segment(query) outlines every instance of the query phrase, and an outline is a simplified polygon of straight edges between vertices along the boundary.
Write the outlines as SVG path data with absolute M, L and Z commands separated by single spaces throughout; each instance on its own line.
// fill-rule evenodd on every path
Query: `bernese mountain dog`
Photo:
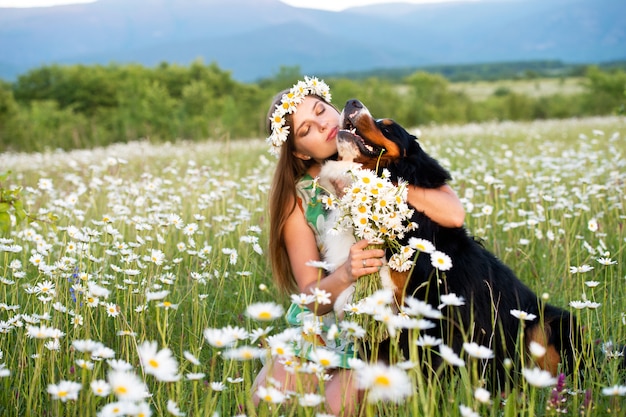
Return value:
M 529 366 L 530 355 L 527 349 L 531 342 L 539 343 L 547 351 L 535 364 L 550 373 L 573 372 L 580 334 L 575 317 L 566 310 L 547 303 L 520 280 L 512 270 L 468 233 L 465 227 L 445 227 L 433 221 L 422 212 L 415 209 L 413 219 L 419 227 L 403 238 L 403 245 L 412 237 L 427 239 L 452 259 L 452 267 L 444 272 L 435 270 L 428 256 L 418 256 L 413 269 L 405 274 L 386 270 L 398 297 L 410 296 L 436 307 L 441 304 L 441 295 L 453 293 L 465 300 L 464 306 L 442 308 L 443 317 L 436 321 L 436 327 L 424 332 L 441 339 L 459 355 L 465 342 L 473 342 L 491 349 L 494 355 L 483 370 L 490 381 L 501 386 L 510 376 L 509 363 L 518 364 L 524 359 L 525 366 Z M 327 184 L 337 184 L 341 169 L 356 163 L 367 169 L 379 172 L 384 168 L 390 172 L 392 181 L 404 180 L 413 185 L 425 188 L 439 188 L 452 179 L 449 172 L 423 150 L 417 138 L 391 119 L 374 119 L 366 107 L 357 99 L 347 101 L 342 113 L 338 138 L 338 161 L 329 161 L 322 169 L 319 180 Z M 404 331 L 399 338 L 401 350 L 407 359 L 410 348 L 409 332 Z M 432 362 L 427 365 L 436 371 L 442 360 L 438 355 L 432 355 Z M 325 256 L 347 254 L 347 249 L 340 250 L 333 246 Z M 526 313 L 533 320 L 524 320 L 512 314 L 512 309 Z M 340 309 L 351 294 L 335 302 Z M 342 240 L 332 235 L 329 240 L 336 244 Z

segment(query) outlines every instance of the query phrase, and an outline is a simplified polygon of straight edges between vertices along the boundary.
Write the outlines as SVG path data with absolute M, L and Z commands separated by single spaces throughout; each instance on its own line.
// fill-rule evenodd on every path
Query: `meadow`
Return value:
M 134 142 L 95 149 L 28 154 L 0 153 L 0 171 L 12 171 L 0 188 L 23 187 L 19 195 L 36 221 L 19 223 L 0 242 L 0 415 L 5 416 L 245 416 L 323 416 L 319 392 L 293 392 L 286 398 L 268 386 L 257 410 L 250 401 L 252 381 L 268 351 L 278 355 L 288 334 L 281 312 L 290 302 L 274 289 L 267 258 L 267 195 L 275 163 L 262 139 L 247 140 L 165 143 Z M 626 342 L 626 210 L 626 118 L 616 116 L 594 118 L 424 127 L 418 134 L 423 147 L 453 173 L 452 185 L 464 202 L 467 228 L 516 272 L 524 282 L 549 302 L 571 310 L 585 327 L 585 339 L 576 359 L 579 368 L 571 375 L 552 378 L 538 372 L 530 359 L 510 374 L 521 375 L 519 383 L 497 393 L 488 393 L 469 348 L 445 365 L 447 369 L 424 374 L 418 370 L 427 358 L 412 357 L 381 370 L 365 364 L 373 377 L 361 411 L 364 416 L 623 416 L 626 411 L 626 374 L 618 346 Z M 324 362 L 313 368 L 323 376 Z
M 585 79 L 581 77 L 567 77 L 565 78 L 546 78 L 524 79 L 515 79 L 491 81 L 455 82 L 450 84 L 450 90 L 462 92 L 475 101 L 483 101 L 492 95 L 502 94 L 506 92 L 511 92 L 534 98 L 551 96 L 557 94 L 566 96 L 570 96 L 584 92 Z

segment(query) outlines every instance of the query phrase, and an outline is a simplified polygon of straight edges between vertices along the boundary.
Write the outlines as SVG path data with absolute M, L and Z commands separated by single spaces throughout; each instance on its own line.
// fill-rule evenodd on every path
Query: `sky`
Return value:
M 395 2 L 412 3 L 428 3 L 452 1 L 454 0 L 280 0 L 284 3 L 297 7 L 303 7 L 312 8 L 335 11 L 339 11 L 350 7 L 367 5 L 379 3 L 391 3 Z M 45 7 L 64 4 L 81 3 L 90 3 L 98 0 L 0 0 L 0 7 L 19 7 L 23 8 L 32 7 Z M 470 0 L 461 0 L 464 1 L 472 1 Z

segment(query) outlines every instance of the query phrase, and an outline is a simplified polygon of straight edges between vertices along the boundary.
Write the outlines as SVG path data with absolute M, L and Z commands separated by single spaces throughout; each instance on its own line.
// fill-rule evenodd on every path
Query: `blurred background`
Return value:
M 224 0 L 85 0 L 77 2 L 0 0 L 0 151 L 40 151 L 44 149 L 90 147 L 141 139 L 160 141 L 264 137 L 265 114 L 272 95 L 305 75 L 323 77 L 331 86 L 334 101 L 340 108 L 343 100 L 357 95 L 380 117 L 392 116 L 405 125 L 576 117 L 624 112 L 626 82 L 626 2 L 617 0 L 481 0 L 389 2 L 382 1 Z

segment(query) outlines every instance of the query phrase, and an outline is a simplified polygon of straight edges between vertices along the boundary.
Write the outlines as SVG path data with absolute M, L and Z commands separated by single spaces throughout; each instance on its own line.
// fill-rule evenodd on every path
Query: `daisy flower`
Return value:
M 121 371 L 110 371 L 107 376 L 108 382 L 113 393 L 119 401 L 126 402 L 139 401 L 149 396 L 150 395 L 144 381 L 133 372 Z
M 442 294 L 440 297 L 441 304 L 437 307 L 441 310 L 443 307 L 448 306 L 462 306 L 466 303 L 465 302 L 464 298 L 458 296 L 454 293 L 451 293 L 447 294 Z
M 201 364 L 199 360 L 193 354 L 188 351 L 184 351 L 183 354 L 183 355 L 188 361 L 194 365 L 198 365 L 197 366 Z
M 113 370 L 120 371 L 131 371 L 134 367 L 129 363 L 122 359 L 109 359 L 108 361 L 107 359 L 107 363 Z
M 94 380 L 90 383 L 90 387 L 94 395 L 101 397 L 105 397 L 109 395 L 111 391 L 111 388 L 109 384 L 104 380 Z
M 167 410 L 170 414 L 174 416 L 181 417 L 185 416 L 185 413 L 181 411 L 177 404 L 177 403 L 170 399 L 168 399 L 167 408 Z
M 239 347 L 227 350 L 224 354 L 224 358 L 243 361 L 244 360 L 251 360 L 259 358 L 263 355 L 265 351 L 259 348 L 248 346 Z
M 416 345 L 421 347 L 436 346 L 440 345 L 442 343 L 442 339 L 436 338 L 432 336 L 428 335 L 421 335 L 415 342 Z
M 606 266 L 613 265 L 617 264 L 617 261 L 612 260 L 611 258 L 605 257 L 602 257 L 597 259 L 597 261 L 601 264 Z
M 324 368 L 332 368 L 337 367 L 340 363 L 340 358 L 338 354 L 333 351 L 327 349 L 319 348 L 319 347 L 310 353 L 310 360 Z
M 342 331 L 350 337 L 357 339 L 363 338 L 366 333 L 365 329 L 358 324 L 352 321 L 345 320 L 341 321 L 339 325 Z
M 581 273 L 585 273 L 590 271 L 594 269 L 595 268 L 589 265 L 585 264 L 584 265 L 578 266 L 570 266 L 569 271 L 570 269 L 570 273 L 574 274 Z
M 429 318 L 436 319 L 442 318 L 442 314 L 440 310 L 436 309 L 428 303 L 410 296 L 406 296 L 405 299 L 405 305 L 402 311 L 406 314 L 410 316 L 421 316 Z
M 573 308 L 579 310 L 581 310 L 587 307 L 587 303 L 586 301 L 572 300 L 574 301 L 570 301 L 569 305 Z
M 406 372 L 397 367 L 378 363 L 366 366 L 357 369 L 357 383 L 359 388 L 368 391 L 367 398 L 368 402 L 373 403 L 380 401 L 388 401 L 398 403 L 402 401 L 413 393 L 413 384 Z
M 490 359 L 494 357 L 494 354 L 492 350 L 484 346 L 479 345 L 474 342 L 470 343 L 466 342 L 462 344 L 464 350 L 469 356 L 480 359 Z
M 554 385 L 557 383 L 557 378 L 553 377 L 550 372 L 537 368 L 529 369 L 525 367 L 522 371 L 523 376 L 530 385 L 537 387 L 546 387 Z
M 335 267 L 335 265 L 324 261 L 320 261 L 310 260 L 305 263 L 306 266 L 309 266 L 315 268 L 322 269 L 328 271 L 332 271 Z
M 268 338 L 268 344 L 270 348 L 270 351 L 273 356 L 286 357 L 293 357 L 295 353 L 293 349 L 292 344 L 285 341 L 280 338 Z
M 158 347 L 157 342 L 144 341 L 138 348 L 138 355 L 145 373 L 153 375 L 160 381 L 164 381 L 168 382 L 177 381 L 181 375 L 177 375 L 178 369 L 178 364 L 176 360 L 172 355 L 171 349 L 167 348 L 157 351 Z
M 102 407 L 98 413 L 98 417 L 111 417 L 124 416 L 130 414 L 137 415 L 133 413 L 136 411 L 133 403 L 126 401 L 114 401 L 116 402 L 109 403 Z
M 81 384 L 76 382 L 70 381 L 62 381 L 57 384 L 49 384 L 47 390 L 48 393 L 51 394 L 53 399 L 58 399 L 63 402 L 67 402 L 69 400 L 77 400 L 79 391 L 81 390 L 82 386 Z
M 480 417 L 480 414 L 476 412 L 466 405 L 460 404 L 459 407 L 460 413 L 462 417 Z
M 107 313 L 108 316 L 111 317 L 115 317 L 119 315 L 120 313 L 120 308 L 114 303 L 106 303 L 105 306 Z
M 77 359 L 76 362 L 75 362 L 78 367 L 82 369 L 91 370 L 94 368 L 94 363 L 90 361 L 87 361 L 83 359 Z
M 259 339 L 267 337 L 269 333 L 273 330 L 273 326 L 267 326 L 269 327 L 261 328 L 257 328 L 251 331 L 250 332 L 249 337 L 250 341 L 254 343 L 255 342 Z
M 257 391 L 257 396 L 263 401 L 275 404 L 279 404 L 283 402 L 286 398 L 286 396 L 283 392 L 272 386 L 268 387 L 264 386 L 260 386 Z
M 525 312 L 525 311 L 515 309 L 511 309 L 513 310 L 510 310 L 510 314 L 522 321 L 533 321 L 537 316 L 534 314 Z
M 602 395 L 609 396 L 626 396 L 626 386 L 624 385 L 615 385 L 611 387 L 606 387 L 602 389 Z
M 452 261 L 450 257 L 446 254 L 440 251 L 435 251 L 430 254 L 432 266 L 441 271 L 446 271 L 452 269 Z
M 222 382 L 221 381 L 217 382 L 212 382 L 210 383 L 210 387 L 213 391 L 220 392 L 225 390 L 226 389 L 226 385 Z
M 34 290 L 36 294 L 55 295 L 55 285 L 53 282 L 46 280 L 45 282 L 39 283 L 35 285 Z
M 420 252 L 430 254 L 435 251 L 435 246 L 429 241 L 425 239 L 412 237 L 408 241 L 408 245 L 412 248 Z
M 546 348 L 542 345 L 532 340 L 529 344 L 529 351 L 532 357 L 535 358 L 541 358 L 545 355 L 546 351 Z
M 40 339 L 53 338 L 59 338 L 65 335 L 58 329 L 54 328 L 43 325 L 41 326 L 27 326 L 27 336 L 30 338 Z
M 316 303 L 320 305 L 326 305 L 331 304 L 331 298 L 330 300 L 331 295 L 330 293 L 324 290 L 320 289 L 316 287 L 312 291 Z
M 439 350 L 440 354 L 444 361 L 453 366 L 461 367 L 465 367 L 465 361 L 460 358 L 450 347 L 444 344 L 439 344 Z
M 491 393 L 487 390 L 481 387 L 478 387 L 474 392 L 474 398 L 478 401 L 483 404 L 489 404 L 491 401 Z
M 91 352 L 99 349 L 104 346 L 101 342 L 90 340 L 77 340 L 72 340 L 72 347 L 76 350 L 80 352 Z
M 221 329 L 212 328 L 208 328 L 203 331 L 203 334 L 207 342 L 213 346 L 219 348 L 221 348 L 233 345 L 237 341 L 232 334 Z
M 298 306 L 303 307 L 314 302 L 315 298 L 313 294 L 309 294 L 302 293 L 298 294 L 291 294 L 290 299 L 291 297 L 291 302 L 298 305 Z
M 105 346 L 103 346 L 98 349 L 94 350 L 91 355 L 93 360 L 94 359 L 111 359 L 115 357 L 115 351 L 112 349 Z
M 303 407 L 315 407 L 322 403 L 325 399 L 320 395 L 313 393 L 307 393 L 305 394 L 300 396 L 299 399 L 299 404 Z
M 153 292 L 147 291 L 145 292 L 146 300 L 146 301 L 161 300 L 165 299 L 170 292 L 169 290 L 161 290 L 163 291 L 159 291 Z
M 152 249 L 149 257 L 148 260 L 152 262 L 156 265 L 162 265 L 165 259 L 165 254 L 160 250 L 156 249 Z
M 249 305 L 246 311 L 247 315 L 253 319 L 261 321 L 269 321 L 274 320 L 279 318 L 283 316 L 284 311 L 282 306 L 278 304 L 270 302 L 260 302 Z

